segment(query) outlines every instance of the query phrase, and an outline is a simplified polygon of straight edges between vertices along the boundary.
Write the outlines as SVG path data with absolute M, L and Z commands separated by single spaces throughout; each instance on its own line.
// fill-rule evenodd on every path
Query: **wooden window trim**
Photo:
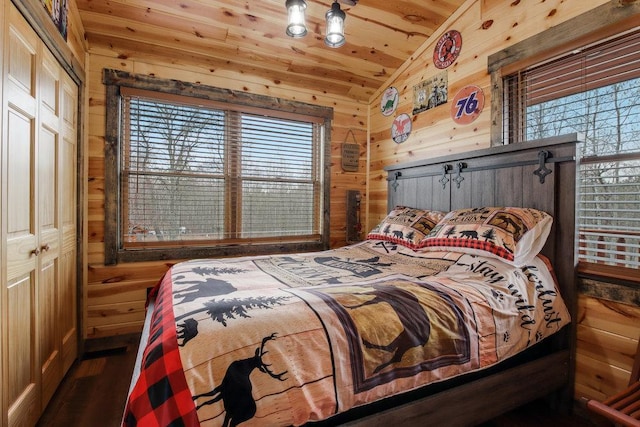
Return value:
M 330 188 L 330 161 L 331 121 L 333 117 L 333 109 L 299 102 L 217 88 L 209 86 L 128 73 L 120 70 L 103 69 L 103 83 L 106 87 L 105 172 L 105 225 L 104 229 L 105 265 L 112 265 L 121 262 L 160 260 L 175 260 L 199 257 L 249 255 L 323 250 L 329 248 Z M 130 93 L 142 93 L 149 90 L 157 97 L 158 93 L 170 100 L 179 102 L 198 98 L 203 105 L 223 107 L 228 110 L 231 104 L 240 106 L 238 110 L 253 113 L 268 110 L 270 116 L 294 120 L 302 118 L 306 121 L 320 124 L 324 138 L 324 151 L 318 155 L 322 157 L 323 190 L 319 193 L 324 208 L 320 218 L 322 232 L 318 241 L 302 241 L 286 237 L 239 244 L 233 241 L 224 241 L 214 246 L 197 245 L 171 248 L 158 248 L 139 250 L 121 250 L 120 245 L 120 220 L 118 204 L 120 196 L 118 162 L 121 92 Z
M 577 269 L 579 275 L 581 276 L 605 279 L 610 279 L 640 286 L 640 278 L 638 274 L 638 270 L 630 268 L 579 261 Z
M 121 86 L 120 93 L 123 96 L 134 96 L 145 97 L 168 101 L 174 103 L 180 103 L 191 106 L 194 106 L 194 97 L 199 99 L 198 106 L 208 107 L 216 109 L 261 115 L 268 111 L 270 117 L 318 123 L 323 123 L 326 117 L 322 115 L 313 116 L 285 110 L 276 110 L 267 108 L 268 103 L 263 106 L 238 104 L 233 98 L 229 97 L 228 102 L 209 98 L 187 96 L 178 94 L 171 92 L 162 92 L 155 90 L 148 90 L 124 86 Z

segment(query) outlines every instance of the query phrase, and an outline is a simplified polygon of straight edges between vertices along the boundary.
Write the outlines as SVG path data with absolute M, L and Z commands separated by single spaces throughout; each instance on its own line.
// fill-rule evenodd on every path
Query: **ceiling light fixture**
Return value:
M 325 44 L 330 47 L 335 48 L 341 47 L 345 44 L 344 23 L 346 15 L 344 11 L 342 11 L 337 0 L 335 0 L 330 10 L 326 14 L 326 29 Z
M 286 35 L 296 38 L 302 37 L 307 34 L 307 30 L 305 20 L 305 14 L 306 4 L 305 0 L 286 0 L 286 7 L 288 14 L 288 24 L 286 30 Z

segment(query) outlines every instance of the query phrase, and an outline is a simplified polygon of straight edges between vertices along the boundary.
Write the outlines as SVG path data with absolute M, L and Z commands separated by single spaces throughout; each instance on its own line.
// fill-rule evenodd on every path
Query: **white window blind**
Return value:
M 238 110 L 188 104 L 171 99 L 156 98 L 123 91 L 121 120 L 122 137 L 120 160 L 122 241 L 125 248 L 148 247 L 182 244 L 207 244 L 213 241 L 245 241 L 289 239 L 318 239 L 321 232 L 322 169 L 321 164 L 322 126 L 314 121 L 275 117 Z
M 509 76 L 505 77 L 505 139 L 511 143 L 576 132 L 584 138 L 579 176 L 578 224 L 579 228 L 578 244 L 580 261 L 632 268 L 640 268 L 640 33 L 637 29 L 629 33 L 595 45 L 571 52 L 567 55 Z

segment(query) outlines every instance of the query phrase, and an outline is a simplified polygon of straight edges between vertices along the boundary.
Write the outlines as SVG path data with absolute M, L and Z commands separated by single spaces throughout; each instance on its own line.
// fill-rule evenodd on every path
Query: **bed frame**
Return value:
M 503 206 L 533 207 L 547 212 L 554 217 L 554 223 L 543 253 L 552 261 L 561 292 L 573 319 L 576 319 L 577 290 L 576 286 L 575 219 L 577 157 L 577 138 L 576 134 L 475 151 L 407 164 L 385 167 L 388 174 L 388 209 L 401 205 L 445 211 L 466 207 Z M 569 412 L 573 403 L 575 322 L 524 352 L 483 371 L 469 374 L 386 399 L 336 415 L 325 421 L 310 423 L 313 427 L 342 425 L 351 426 L 421 426 L 425 425 L 468 426 L 477 425 L 530 401 L 545 397 L 555 407 Z M 149 327 L 148 314 L 133 377 L 135 381 Z
M 555 407 L 567 412 L 571 410 L 573 400 L 576 305 L 577 301 L 575 241 L 575 218 L 577 155 L 577 134 L 486 149 L 401 165 L 388 166 L 388 209 L 400 205 L 446 211 L 465 207 L 504 206 L 533 207 L 547 212 L 554 217 L 554 224 L 543 252 L 552 261 L 561 291 L 574 322 L 545 342 L 538 344 L 516 360 L 480 374 L 465 376 L 452 386 L 438 385 L 409 396 L 400 396 L 377 408 L 366 407 L 353 421 L 345 420 L 344 425 L 355 426 L 423 425 L 469 426 L 481 423 L 530 401 L 545 398 Z

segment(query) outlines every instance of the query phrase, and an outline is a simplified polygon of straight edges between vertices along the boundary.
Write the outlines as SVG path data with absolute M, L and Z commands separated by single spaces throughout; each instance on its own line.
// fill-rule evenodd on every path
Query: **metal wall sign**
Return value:
M 480 87 L 473 85 L 469 85 L 462 88 L 454 97 L 451 104 L 451 118 L 458 124 L 464 125 L 472 122 L 479 116 L 483 109 L 485 100 L 483 91 Z
M 399 101 L 399 97 L 398 90 L 394 87 L 390 87 L 385 90 L 382 96 L 380 106 L 381 112 L 384 116 L 388 116 L 392 115 L 395 111 L 397 107 Z
M 434 49 L 433 56 L 433 61 L 435 66 L 440 69 L 445 69 L 455 62 L 461 50 L 462 44 L 462 35 L 456 30 L 450 30 L 441 36 Z
M 412 128 L 412 119 L 408 114 L 404 113 L 396 117 L 392 125 L 391 129 L 392 139 L 398 144 L 403 142 L 407 140 L 411 132 Z
M 413 101 L 413 108 L 412 112 L 414 115 L 443 104 L 447 103 L 448 99 L 448 78 L 447 71 L 442 71 L 436 75 L 415 85 L 413 89 L 414 94 Z

